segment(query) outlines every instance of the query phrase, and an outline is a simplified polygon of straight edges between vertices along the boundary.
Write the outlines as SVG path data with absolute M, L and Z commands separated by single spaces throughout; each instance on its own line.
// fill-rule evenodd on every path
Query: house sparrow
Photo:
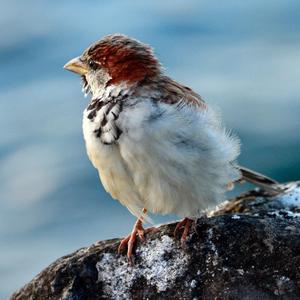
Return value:
M 262 175 L 240 167 L 235 162 L 240 150 L 240 142 L 237 138 L 224 129 L 217 114 L 196 92 L 166 76 L 151 47 L 121 34 L 115 34 L 104 37 L 87 48 L 82 55 L 69 61 L 63 68 L 81 74 L 84 93 L 92 93 L 92 100 L 83 113 L 83 131 L 88 155 L 93 165 L 99 172 L 101 182 L 108 193 L 124 205 L 138 218 L 130 235 L 123 239 L 118 250 L 127 246 L 127 255 L 130 259 L 137 235 L 144 241 L 144 234 L 151 230 L 142 228 L 143 221 L 149 220 L 146 213 L 175 214 L 184 218 L 176 227 L 175 233 L 183 227 L 181 240 L 184 245 L 188 235 L 192 220 L 200 216 L 203 210 L 221 202 L 228 187 L 234 182 L 245 179 L 271 190 L 275 190 L 276 182 Z

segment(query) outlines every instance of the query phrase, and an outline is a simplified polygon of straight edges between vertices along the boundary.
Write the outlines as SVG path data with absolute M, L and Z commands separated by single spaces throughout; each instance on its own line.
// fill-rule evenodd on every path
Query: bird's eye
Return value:
M 94 70 L 96 69 L 98 65 L 93 59 L 89 59 L 88 62 L 89 67 Z

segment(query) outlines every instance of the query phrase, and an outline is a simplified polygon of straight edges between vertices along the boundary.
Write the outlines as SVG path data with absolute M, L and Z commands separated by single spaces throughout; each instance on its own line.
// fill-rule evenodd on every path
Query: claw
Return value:
M 142 220 L 138 219 L 135 224 L 131 233 L 122 240 L 118 248 L 118 253 L 120 254 L 126 247 L 127 245 L 127 257 L 130 263 L 134 263 L 132 258 L 134 245 L 135 245 L 137 236 L 138 236 L 141 241 L 145 243 L 145 234 L 158 231 L 158 229 L 153 227 L 144 229 L 142 225 Z M 147 212 L 143 209 L 143 213 Z
M 138 229 L 140 230 L 137 231 L 139 237 L 143 243 L 144 241 L 145 243 L 145 230 Z
M 181 244 L 182 248 L 186 248 L 186 243 L 187 239 L 191 226 L 193 222 L 194 221 L 188 218 L 184 218 L 182 221 L 178 222 L 175 228 L 174 233 L 173 233 L 176 238 L 178 231 L 183 227 L 184 229 L 181 238 Z
M 121 241 L 118 248 L 118 254 L 119 254 L 123 251 L 127 244 L 130 238 L 130 235 L 128 236 Z

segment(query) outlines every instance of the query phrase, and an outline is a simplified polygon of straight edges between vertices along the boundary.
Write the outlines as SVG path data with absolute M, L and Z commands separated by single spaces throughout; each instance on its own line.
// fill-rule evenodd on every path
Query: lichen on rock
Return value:
M 184 252 L 178 249 L 173 239 L 167 235 L 164 235 L 157 239 L 148 241 L 137 250 L 138 263 L 139 268 L 134 267 L 133 265 L 122 256 L 110 253 L 103 253 L 102 257 L 96 266 L 99 273 L 99 280 L 104 283 L 103 287 L 107 295 L 109 295 L 114 299 L 121 299 L 130 297 L 129 292 L 136 282 L 141 281 L 146 281 L 149 286 L 155 287 L 158 293 L 165 291 L 169 288 L 172 288 L 177 278 L 184 273 L 187 267 L 188 255 Z M 117 274 L 114 276 L 111 274 Z

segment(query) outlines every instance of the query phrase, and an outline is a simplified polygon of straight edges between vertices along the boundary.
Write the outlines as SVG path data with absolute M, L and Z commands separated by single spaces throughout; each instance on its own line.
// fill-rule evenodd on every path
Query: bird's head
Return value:
M 116 85 L 124 83 L 130 86 L 138 83 L 147 78 L 159 76 L 161 72 L 161 67 L 158 61 L 154 55 L 151 47 L 136 40 L 120 34 L 115 34 L 107 36 L 91 45 L 79 56 L 69 61 L 63 68 L 81 75 L 84 83 L 84 88 L 86 92 L 92 91 L 93 95 L 98 93 L 99 89 L 104 89 L 111 85 Z

